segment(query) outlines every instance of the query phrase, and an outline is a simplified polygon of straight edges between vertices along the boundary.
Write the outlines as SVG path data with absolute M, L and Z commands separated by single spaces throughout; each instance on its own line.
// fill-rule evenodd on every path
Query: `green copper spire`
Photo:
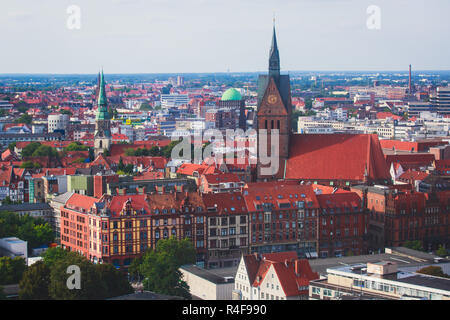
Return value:
M 103 69 L 100 76 L 99 90 L 98 99 L 98 106 L 103 106 L 107 104 L 106 94 L 104 78 Z
M 109 119 L 109 115 L 107 107 L 107 101 L 105 85 L 103 70 L 101 71 L 98 95 L 97 105 L 98 107 L 96 118 L 96 119 L 103 120 L 107 120 Z

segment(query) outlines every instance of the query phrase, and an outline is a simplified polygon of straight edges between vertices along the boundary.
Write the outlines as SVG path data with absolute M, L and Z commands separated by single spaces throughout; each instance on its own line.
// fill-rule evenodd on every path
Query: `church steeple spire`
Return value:
M 272 42 L 271 46 L 269 60 L 269 76 L 275 77 L 277 79 L 280 75 L 280 61 L 278 48 L 277 43 L 275 25 L 275 21 L 274 19 L 273 32 Z
M 110 116 L 108 111 L 105 84 L 104 75 L 102 69 L 99 79 L 98 91 L 97 104 L 98 107 L 96 115 L 96 125 L 94 137 L 94 142 L 95 156 L 97 156 L 105 150 L 109 150 L 111 143 Z
M 105 84 L 103 70 L 102 70 L 100 75 L 99 88 L 98 100 L 97 103 L 99 107 L 102 106 L 106 106 L 107 103 L 106 94 Z
M 97 119 L 109 119 L 109 115 L 107 105 L 107 101 L 105 85 L 103 70 L 101 71 L 98 92 L 97 104 L 98 108 L 97 113 Z

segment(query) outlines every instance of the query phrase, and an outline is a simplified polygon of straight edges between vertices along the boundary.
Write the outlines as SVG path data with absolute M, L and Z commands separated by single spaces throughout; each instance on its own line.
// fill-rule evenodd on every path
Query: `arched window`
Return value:
M 103 144 L 101 139 L 99 143 L 99 148 L 103 148 Z
M 269 121 L 265 120 L 265 129 L 269 128 L 268 127 L 268 122 Z
M 271 120 L 271 129 L 274 129 L 274 120 Z

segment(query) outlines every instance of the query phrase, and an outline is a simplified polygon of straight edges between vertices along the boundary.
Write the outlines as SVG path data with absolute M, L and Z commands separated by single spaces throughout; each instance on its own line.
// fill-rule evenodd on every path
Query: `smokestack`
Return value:
M 411 77 L 412 79 L 411 73 L 412 75 L 411 70 L 411 63 L 409 66 L 409 94 L 412 94 L 412 82 Z

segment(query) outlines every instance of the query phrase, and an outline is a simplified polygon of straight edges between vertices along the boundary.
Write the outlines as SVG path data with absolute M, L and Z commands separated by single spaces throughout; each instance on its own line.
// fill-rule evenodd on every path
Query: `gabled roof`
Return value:
M 123 209 L 124 209 L 125 205 L 128 201 L 131 203 L 131 207 L 136 211 L 145 210 L 148 215 L 150 212 L 148 204 L 146 200 L 146 195 L 124 195 L 122 196 L 113 196 L 110 201 L 107 202 L 107 206 L 111 211 L 112 216 L 118 216 Z
M 286 296 L 295 296 L 307 294 L 307 290 L 301 290 L 309 285 L 309 281 L 319 279 L 318 273 L 312 271 L 308 261 L 305 259 L 298 259 L 295 251 L 290 252 L 285 252 L 271 253 L 259 255 L 258 254 L 244 255 L 243 259 L 247 272 L 248 277 L 250 282 L 253 287 L 257 287 L 261 285 L 269 271 L 273 268 L 283 291 Z
M 287 162 L 286 175 L 286 179 L 299 179 L 312 180 L 316 179 L 331 180 L 364 181 L 366 172 L 369 180 L 389 180 L 390 176 L 388 167 L 384 159 L 382 150 L 377 135 L 373 134 L 336 134 L 332 135 L 324 134 L 292 134 L 290 144 L 290 155 Z
M 100 201 L 96 198 L 76 193 L 74 193 L 67 201 L 65 205 L 67 208 L 72 209 L 80 208 L 86 210 L 84 211 L 89 212 L 91 208 L 93 208 L 94 204 Z

